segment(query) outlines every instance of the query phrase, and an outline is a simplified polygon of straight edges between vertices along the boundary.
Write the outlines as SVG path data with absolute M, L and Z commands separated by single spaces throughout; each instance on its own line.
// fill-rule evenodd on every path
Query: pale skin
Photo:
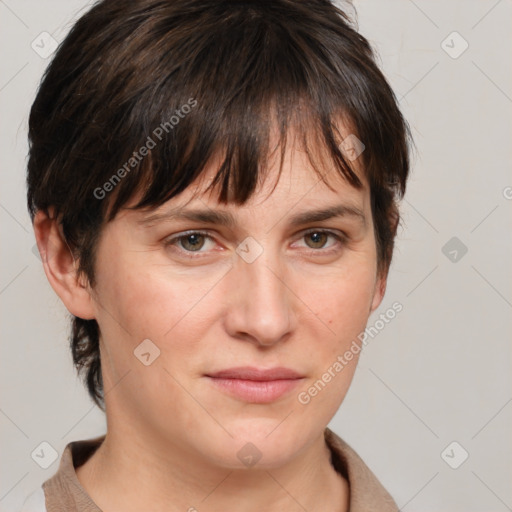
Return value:
M 151 212 L 123 209 L 102 233 L 97 250 L 96 267 L 97 285 L 93 291 L 75 271 L 75 263 L 56 223 L 38 211 L 33 225 L 49 282 L 69 311 L 80 318 L 97 320 L 101 333 L 101 354 L 108 432 L 101 447 L 77 472 L 78 480 L 102 511 L 218 511 L 261 512 L 349 510 L 349 483 L 334 470 L 322 433 L 344 399 L 356 368 L 357 355 L 308 405 L 301 404 L 296 396 L 317 381 L 365 328 L 370 314 L 380 305 L 385 291 L 386 277 L 377 273 L 377 257 L 368 183 L 354 161 L 354 166 L 365 187 L 359 191 L 333 171 L 328 174 L 332 191 L 315 174 L 304 152 L 289 144 L 281 177 L 272 193 L 279 163 L 271 163 L 268 178 L 244 206 L 218 204 L 215 194 L 201 192 L 217 170 L 213 161 L 200 181 L 158 209 L 158 213 L 179 206 L 232 213 L 235 224 L 230 226 L 187 220 L 163 220 L 147 226 L 139 222 Z M 271 403 L 248 403 L 228 395 L 213 386 L 204 374 L 236 366 L 288 367 L 305 376 L 297 389 Z M 292 216 L 342 204 L 359 212 L 291 226 Z M 146 367 L 133 353 L 144 339 L 150 339 L 160 350 L 160 356 Z M 249 236 L 264 250 L 252 263 L 247 263 L 235 250 Z M 263 456 L 254 467 L 245 467 L 236 453 L 250 441 Z M 183 236 L 184 231 L 203 230 L 208 236 L 192 239 Z M 321 230 L 347 235 L 344 243 Z M 174 244 L 165 246 L 165 240 L 175 236 Z

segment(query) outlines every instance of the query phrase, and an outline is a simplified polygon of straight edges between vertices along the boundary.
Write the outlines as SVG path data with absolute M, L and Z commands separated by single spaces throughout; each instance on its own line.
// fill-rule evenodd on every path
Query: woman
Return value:
M 358 455 L 327 426 L 346 395 L 354 373 L 369 316 L 382 303 L 399 218 L 397 202 L 404 194 L 409 170 L 409 130 L 390 87 L 376 65 L 369 43 L 351 27 L 349 17 L 327 1 L 105 0 L 98 3 L 77 22 L 56 53 L 38 91 L 29 122 L 28 204 L 46 276 L 73 318 L 71 342 L 74 363 L 83 376 L 92 399 L 106 412 L 107 435 L 68 444 L 56 473 L 26 501 L 25 510 L 151 510 L 326 511 L 398 510 L 396 504 Z

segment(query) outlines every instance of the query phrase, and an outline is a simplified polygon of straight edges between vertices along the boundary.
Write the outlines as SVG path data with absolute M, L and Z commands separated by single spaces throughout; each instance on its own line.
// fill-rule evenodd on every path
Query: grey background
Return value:
M 330 427 L 354 447 L 405 511 L 512 511 L 512 462 L 511 310 L 512 306 L 511 251 L 512 204 L 511 145 L 512 78 L 511 74 L 512 0 L 460 0 L 454 1 L 363 0 L 355 2 L 360 30 L 377 49 L 382 66 L 411 125 L 417 148 L 409 189 L 402 204 L 403 226 L 400 230 L 386 296 L 379 310 L 369 319 L 369 326 L 396 300 L 404 309 L 364 349 L 352 388 Z M 40 261 L 33 252 L 35 241 L 25 203 L 26 130 L 28 113 L 39 80 L 48 62 L 30 47 L 44 30 L 60 41 L 87 3 L 79 0 L 28 1 L 0 0 L 0 37 L 2 50 L 0 85 L 2 175 L 0 193 L 1 265 L 0 270 L 1 332 L 1 392 L 0 403 L 1 449 L 0 510 L 16 510 L 24 497 L 55 472 L 58 462 L 42 470 L 29 455 L 45 440 L 60 453 L 68 442 L 105 433 L 104 414 L 93 406 L 75 375 L 67 343 L 68 314 L 48 283 Z M 470 457 L 457 469 L 448 466 L 459 461 L 464 449 Z M 470 45 L 456 58 L 464 44 L 455 31 Z M 455 246 L 442 247 L 455 236 Z M 459 445 L 444 451 L 455 440 Z M 462 257 L 461 243 L 468 249 Z

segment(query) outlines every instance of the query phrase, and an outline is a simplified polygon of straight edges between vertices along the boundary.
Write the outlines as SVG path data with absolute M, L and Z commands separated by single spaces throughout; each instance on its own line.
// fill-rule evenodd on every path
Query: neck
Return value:
M 183 512 L 236 510 L 240 512 L 278 511 L 283 512 L 300 510 L 344 512 L 348 510 L 348 482 L 335 471 L 330 462 L 330 451 L 325 442 L 323 434 L 310 445 L 305 451 L 283 466 L 270 469 L 233 469 L 214 466 L 203 460 L 200 455 L 188 452 L 178 445 L 154 446 L 154 436 L 136 436 L 128 443 L 125 436 L 119 437 L 109 432 L 102 444 L 86 463 L 76 469 L 77 478 L 99 508 L 106 511 L 121 510 L 128 512 L 150 508 L 156 512 Z M 148 446 L 143 439 L 152 439 L 152 445 Z

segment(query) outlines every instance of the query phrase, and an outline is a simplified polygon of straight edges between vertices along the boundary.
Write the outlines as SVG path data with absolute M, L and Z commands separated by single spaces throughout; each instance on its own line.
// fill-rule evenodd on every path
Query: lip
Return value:
M 220 371 L 205 375 L 219 390 L 243 401 L 251 403 L 269 403 L 275 401 L 291 391 L 303 380 L 304 376 L 293 370 L 283 367 L 279 367 L 268 369 L 262 369 L 251 367 L 238 367 Z
M 295 371 L 284 367 L 278 367 L 267 369 L 261 369 L 254 367 L 246 366 L 244 367 L 237 367 L 223 370 L 213 373 L 207 374 L 208 377 L 216 378 L 249 380 L 256 381 L 264 381 L 289 380 L 302 378 L 304 376 Z

